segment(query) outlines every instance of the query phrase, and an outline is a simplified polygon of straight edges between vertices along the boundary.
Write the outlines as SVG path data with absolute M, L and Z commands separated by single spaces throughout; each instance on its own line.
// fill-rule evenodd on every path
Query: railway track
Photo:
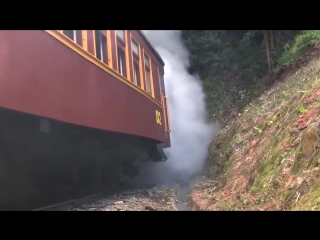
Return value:
M 89 203 L 93 202 L 102 197 L 103 197 L 103 195 L 102 193 L 99 193 L 95 194 L 79 198 L 63 202 L 39 208 L 31 210 L 32 211 L 62 211 L 67 210 L 71 208 L 73 208 L 85 203 Z
M 53 204 L 48 202 L 35 205 L 33 208 L 29 207 L 30 211 L 65 211 L 69 210 L 74 211 L 163 211 L 170 211 L 183 210 L 181 205 L 183 205 L 182 200 L 178 199 L 175 192 L 176 187 L 161 187 L 142 186 L 138 187 L 130 187 L 113 190 L 108 192 L 104 191 L 100 193 L 93 194 L 85 196 L 79 196 L 71 195 L 69 199 L 73 200 L 67 200 L 67 198 L 62 199 L 51 200 Z M 176 206 L 176 202 L 181 203 Z
M 44 207 L 36 208 L 31 208 L 31 211 L 64 211 L 73 208 L 81 207 L 81 205 L 86 204 L 90 204 L 104 197 L 109 197 L 115 194 L 121 193 L 122 191 L 130 189 L 131 188 L 120 187 L 116 188 L 104 189 L 104 192 L 88 195 L 81 197 L 77 196 L 77 198 L 70 197 L 68 198 L 73 200 L 68 200 L 66 201 L 62 199 L 58 200 L 57 198 L 54 202 L 59 202 L 55 204 L 43 203 Z M 66 197 L 63 199 L 67 199 Z

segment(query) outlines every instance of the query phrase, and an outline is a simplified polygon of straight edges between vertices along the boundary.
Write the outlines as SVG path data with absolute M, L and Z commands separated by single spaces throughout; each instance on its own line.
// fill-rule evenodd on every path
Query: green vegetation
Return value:
M 190 53 L 190 64 L 189 73 L 197 73 L 201 78 L 207 98 L 208 114 L 209 118 L 218 120 L 225 119 L 228 114 L 233 110 L 237 112 L 258 96 L 275 82 L 275 81 L 284 71 L 293 66 L 301 59 L 310 47 L 318 43 L 320 39 L 320 30 L 204 30 L 200 31 L 192 30 L 183 30 L 182 35 L 184 42 Z
M 224 127 L 213 140 L 210 147 L 208 166 L 208 178 L 214 183 L 201 185 L 191 193 L 193 205 L 198 209 L 209 210 L 320 210 L 320 195 L 319 191 L 320 181 L 320 166 L 319 135 L 316 124 L 319 120 L 320 106 L 320 31 L 314 30 L 292 32 L 282 31 L 287 40 L 285 44 L 275 52 L 270 51 L 271 61 L 268 57 L 265 41 L 266 32 L 258 30 L 243 33 L 229 50 L 220 50 L 219 54 L 223 55 L 221 62 L 229 62 L 227 51 L 232 51 L 237 55 L 236 42 L 244 42 L 254 37 L 255 41 L 250 43 L 257 61 L 252 60 L 249 55 L 244 54 L 241 62 L 235 55 L 233 64 L 220 71 L 212 59 L 213 54 L 206 53 L 203 57 L 194 50 L 190 57 L 192 64 L 190 71 L 199 72 L 207 95 L 207 101 L 210 112 L 221 111 L 214 117 L 218 119 L 237 108 L 239 115 L 232 121 L 226 121 Z M 200 38 L 206 35 L 205 39 L 214 36 L 219 37 L 220 32 L 204 31 L 198 34 Z M 238 76 L 241 81 L 234 90 L 228 89 L 233 84 L 231 76 Z M 200 41 L 190 37 L 185 42 L 190 50 L 193 46 L 192 41 Z M 250 68 L 249 62 L 260 66 L 260 72 L 254 68 Z M 264 88 L 273 82 L 277 82 L 268 91 Z M 210 40 L 216 44 L 222 44 L 222 42 Z M 203 48 L 210 49 L 210 43 Z M 256 52 L 260 45 L 260 55 Z M 202 60 L 211 56 L 211 60 Z M 242 67 L 231 68 L 235 65 Z M 222 76 L 224 71 L 227 77 Z

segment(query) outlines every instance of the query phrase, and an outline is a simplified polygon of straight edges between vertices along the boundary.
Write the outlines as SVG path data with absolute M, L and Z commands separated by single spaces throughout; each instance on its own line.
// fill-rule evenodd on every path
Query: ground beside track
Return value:
M 179 184 L 172 184 L 168 186 L 144 187 L 136 187 L 136 189 L 126 189 L 110 195 L 107 197 L 103 197 L 95 201 L 88 203 L 83 203 L 80 205 L 69 209 L 66 211 L 187 211 L 190 209 L 189 204 L 189 196 L 190 188 L 192 188 L 203 181 L 203 177 L 199 176 L 189 183 L 185 185 Z
M 129 190 L 117 193 L 112 195 L 108 197 L 104 197 L 95 201 L 91 203 L 84 203 L 78 206 L 69 209 L 66 211 L 177 211 L 176 203 L 180 201 L 176 197 L 176 192 L 177 186 L 171 187 L 157 187 L 142 189 Z

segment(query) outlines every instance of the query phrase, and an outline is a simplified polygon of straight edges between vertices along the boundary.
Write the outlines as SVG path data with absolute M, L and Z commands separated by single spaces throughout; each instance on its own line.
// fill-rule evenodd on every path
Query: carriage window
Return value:
M 159 78 L 162 83 L 164 80 L 164 74 L 162 70 L 159 70 Z
M 76 41 L 76 30 L 63 30 L 63 34 L 67 36 L 69 38 L 74 41 Z
M 163 93 L 164 79 L 164 72 L 163 71 L 159 69 L 159 73 L 160 87 L 160 92 Z
M 144 53 L 145 69 L 145 78 L 146 90 L 150 95 L 151 93 L 151 77 L 150 66 L 150 62 L 149 57 L 145 54 Z
M 146 55 L 144 55 L 144 58 L 146 67 L 150 68 L 148 67 L 150 67 L 149 57 Z
M 108 63 L 107 50 L 107 42 L 106 37 L 101 31 L 103 30 L 95 30 L 95 37 L 96 53 L 96 57 L 101 61 L 107 64 Z
M 139 64 L 136 62 L 134 62 L 134 70 L 133 68 L 134 72 L 134 82 L 137 86 L 141 86 L 140 79 L 140 75 Z
M 116 33 L 118 37 L 116 40 L 117 40 L 117 54 L 118 60 L 117 58 L 118 67 L 118 71 L 122 76 L 127 77 L 126 60 L 126 47 L 125 35 L 124 30 L 116 30 Z
M 151 94 L 150 78 L 150 71 L 151 70 L 147 69 L 145 71 L 146 80 L 145 78 L 146 82 L 146 89 L 149 94 Z
M 117 48 L 118 54 L 118 68 L 119 72 L 122 76 L 126 77 L 126 70 L 125 63 L 126 65 L 125 58 L 125 54 L 124 50 L 120 47 Z
M 139 47 L 138 43 L 131 39 L 132 56 L 133 58 L 133 81 L 137 86 L 141 87 L 140 77 L 139 60 Z
M 124 35 L 124 30 L 116 30 L 117 35 L 123 42 L 125 40 Z
M 82 39 L 81 40 L 82 36 L 81 38 L 82 34 L 82 31 L 80 30 L 62 30 L 63 34 L 65 35 L 72 40 L 80 45 L 81 45 Z
M 132 49 L 132 50 L 138 57 L 139 53 L 139 50 L 138 45 L 133 39 L 132 41 L 132 45 L 131 43 Z

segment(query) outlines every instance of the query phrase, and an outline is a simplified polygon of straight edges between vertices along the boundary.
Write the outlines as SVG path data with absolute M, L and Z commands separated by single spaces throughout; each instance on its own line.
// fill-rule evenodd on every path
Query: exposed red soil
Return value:
M 311 109 L 311 110 L 306 113 L 307 114 L 300 115 L 299 119 L 298 120 L 295 124 L 295 126 L 298 130 L 302 130 L 302 129 L 306 128 L 312 118 L 315 114 L 316 113 L 316 109 Z

